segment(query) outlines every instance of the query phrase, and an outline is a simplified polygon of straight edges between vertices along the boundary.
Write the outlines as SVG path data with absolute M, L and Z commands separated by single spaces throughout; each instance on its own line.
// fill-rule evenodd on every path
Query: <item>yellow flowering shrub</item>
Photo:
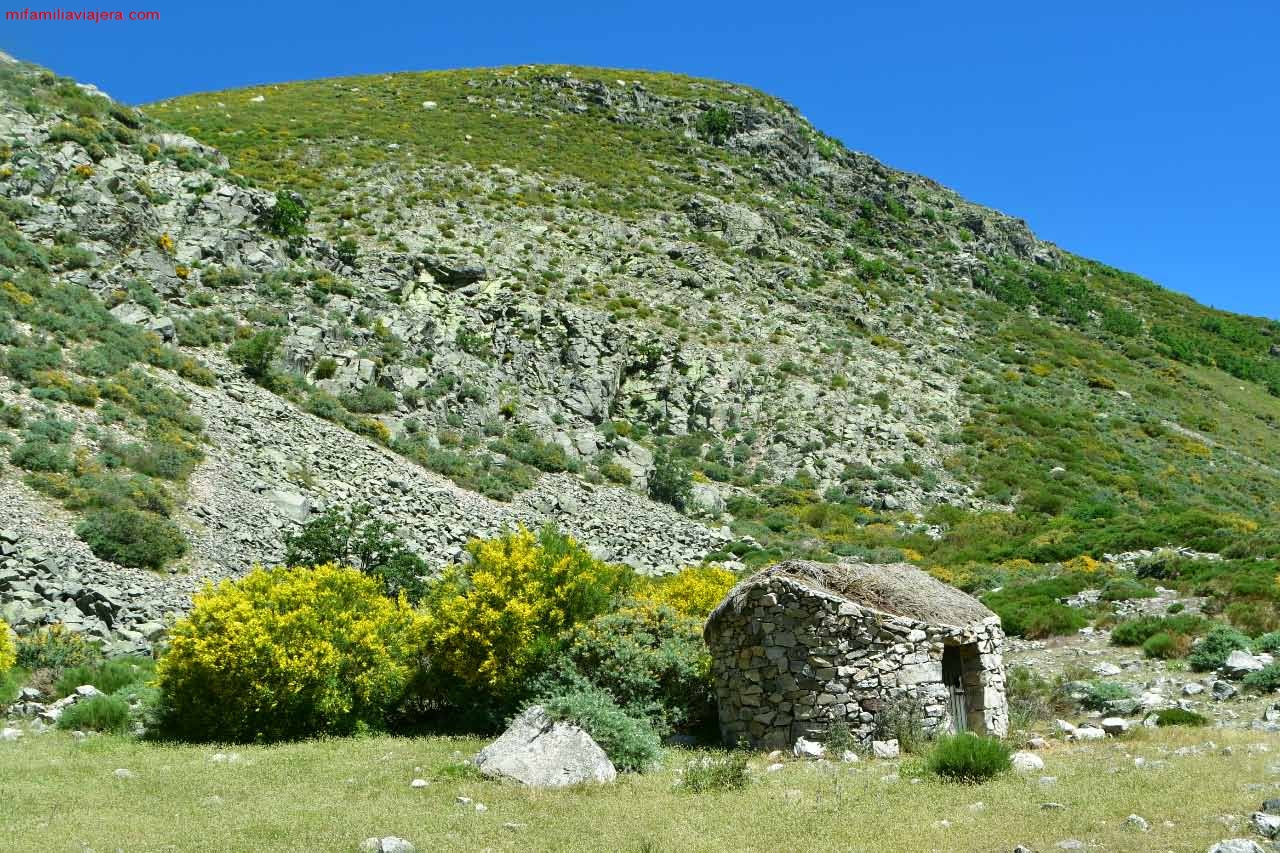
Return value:
M 492 708 L 518 696 L 542 655 L 550 650 L 559 634 L 608 610 L 614 599 L 631 585 L 631 569 L 596 559 L 575 540 L 548 527 L 535 534 L 522 527 L 494 540 L 473 540 L 467 547 L 474 561 L 467 565 L 449 568 L 426 596 L 425 616 L 432 675 L 436 688 L 459 702 L 475 700 Z
M 640 601 L 667 606 L 684 615 L 705 619 L 734 585 L 737 579 L 731 571 L 717 566 L 699 566 L 685 568 L 675 574 L 657 578 L 647 578 L 640 584 L 634 596 Z
M 239 580 L 208 586 L 194 597 L 192 612 L 172 628 L 169 649 L 159 662 L 156 675 L 163 699 L 164 728 L 173 736 L 191 740 L 270 741 L 329 733 L 342 734 L 379 725 L 404 696 L 421 658 L 421 621 L 403 597 L 395 601 L 383 595 L 380 582 L 353 569 L 326 565 L 313 568 L 259 568 Z
M 1102 563 L 1091 556 L 1082 554 L 1063 563 L 1065 570 L 1090 574 L 1098 572 L 1102 567 Z
M 2 620 L 0 620 L 0 675 L 2 675 L 14 666 L 16 662 L 16 652 L 10 632 L 10 627 Z

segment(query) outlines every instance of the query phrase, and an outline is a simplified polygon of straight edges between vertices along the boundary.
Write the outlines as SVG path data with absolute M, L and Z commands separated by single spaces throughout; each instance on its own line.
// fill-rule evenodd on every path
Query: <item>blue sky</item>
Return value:
M 770 3 L 672 2 L 481 3 L 225 2 L 207 6 L 151 0 L 106 0 L 89 8 L 159 10 L 159 23 L 0 22 L 0 47 L 137 103 L 184 93 L 266 82 L 367 72 L 549 62 L 676 71 L 752 84 L 795 103 L 819 128 L 896 167 L 931 176 L 977 201 L 1024 218 L 1040 236 L 1078 253 L 1130 270 L 1217 307 L 1280 318 L 1280 4 L 1272 2 L 1081 2 L 1050 4 L 999 2 Z M 82 9 L 77 0 L 23 0 L 45 8 Z

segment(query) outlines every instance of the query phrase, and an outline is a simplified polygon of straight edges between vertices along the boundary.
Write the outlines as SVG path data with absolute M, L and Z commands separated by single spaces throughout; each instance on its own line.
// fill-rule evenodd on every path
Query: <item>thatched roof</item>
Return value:
M 714 621 L 723 610 L 734 607 L 752 588 L 778 576 L 790 578 L 806 586 L 847 599 L 853 603 L 891 615 L 903 617 L 928 624 L 961 627 L 979 623 L 996 615 L 974 598 L 909 564 L 876 564 L 845 562 L 831 564 L 800 560 L 789 560 L 764 569 L 736 585 L 711 615 L 708 621 Z

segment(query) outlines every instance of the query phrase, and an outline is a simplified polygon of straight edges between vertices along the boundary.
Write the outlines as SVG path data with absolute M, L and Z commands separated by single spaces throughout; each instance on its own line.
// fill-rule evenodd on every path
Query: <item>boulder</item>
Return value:
M 1221 840 L 1209 848 L 1208 853 L 1265 853 L 1262 847 L 1251 839 L 1243 838 Z
M 552 720 L 540 706 L 533 706 L 520 715 L 498 739 L 478 753 L 473 763 L 486 776 L 512 779 L 533 787 L 560 787 L 591 782 L 613 782 L 616 778 L 616 769 L 605 753 L 585 731 L 570 723 Z
M 1213 682 L 1211 689 L 1211 694 L 1214 700 L 1219 701 L 1225 701 L 1234 697 L 1238 694 L 1238 689 L 1228 682 L 1220 679 Z
M 1252 814 L 1250 819 L 1251 825 L 1258 834 L 1269 839 L 1275 839 L 1280 837 L 1280 815 L 1260 811 Z
M 1235 650 L 1230 653 L 1222 668 L 1223 673 L 1229 678 L 1240 678 L 1264 668 L 1264 662 L 1257 657 L 1247 652 L 1240 650 Z

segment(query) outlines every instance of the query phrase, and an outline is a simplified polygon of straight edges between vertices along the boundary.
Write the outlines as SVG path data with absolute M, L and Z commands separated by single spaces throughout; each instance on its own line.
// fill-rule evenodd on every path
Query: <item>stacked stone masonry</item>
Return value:
M 717 612 L 707 626 L 723 738 L 729 745 L 745 740 L 760 748 L 787 748 L 799 737 L 822 739 L 833 724 L 843 720 L 863 743 L 872 740 L 879 711 L 908 702 L 922 712 L 925 732 L 938 733 L 954 729 L 948 701 L 950 690 L 943 678 L 943 656 L 949 646 L 960 652 L 968 716 L 963 729 L 1004 737 L 1009 727 L 1003 661 L 1003 634 L 997 616 L 966 626 L 934 625 L 882 612 L 786 576 L 775 576 L 751 588 L 731 606 Z

